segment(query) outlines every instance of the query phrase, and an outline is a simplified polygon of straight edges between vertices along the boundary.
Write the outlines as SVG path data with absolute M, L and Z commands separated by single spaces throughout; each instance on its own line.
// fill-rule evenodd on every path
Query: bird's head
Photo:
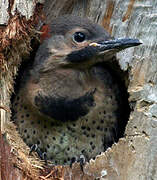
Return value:
M 114 39 L 105 31 L 103 27 L 97 24 L 93 23 L 89 20 L 74 16 L 64 16 L 55 19 L 52 23 L 49 29 L 48 36 L 38 50 L 35 62 L 36 67 L 42 71 L 48 71 L 57 66 L 67 67 L 80 68 L 86 68 L 100 61 L 105 61 L 110 59 L 118 52 L 124 49 L 142 44 L 139 40 L 135 39 L 124 38 L 118 39 Z
M 63 103 L 64 105 L 61 109 L 65 109 L 63 107 L 69 107 L 69 101 L 73 103 L 73 100 L 78 99 L 86 94 L 88 94 L 94 91 L 96 84 L 95 77 L 91 72 L 92 67 L 97 63 L 106 61 L 111 59 L 117 52 L 129 47 L 137 46 L 137 45 L 141 44 L 139 40 L 135 39 L 117 39 L 111 38 L 109 34 L 100 25 L 93 23 L 89 20 L 74 16 L 63 16 L 55 19 L 49 27 L 47 37 L 40 46 L 36 54 L 33 66 L 28 73 L 27 80 L 24 90 L 25 92 L 24 97 L 28 99 L 28 104 L 30 107 L 30 103 L 37 109 L 42 112 L 46 114 L 53 114 L 52 109 L 58 113 L 58 106 Z

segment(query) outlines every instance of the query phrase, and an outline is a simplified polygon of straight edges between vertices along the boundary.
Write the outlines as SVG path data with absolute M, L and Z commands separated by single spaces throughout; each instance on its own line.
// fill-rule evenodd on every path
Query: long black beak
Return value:
M 97 50 L 98 52 L 103 53 L 104 51 L 104 54 L 106 50 L 110 50 L 116 52 L 120 51 L 127 48 L 137 46 L 143 43 L 141 42 L 137 39 L 125 38 L 121 38 L 123 39 L 118 39 L 103 41 L 90 43 L 89 46 L 94 46 Z
M 103 40 L 95 42 L 90 43 L 89 45 L 79 50 L 74 51 L 68 55 L 67 56 L 66 60 L 72 63 L 76 63 L 85 62 L 86 60 L 90 60 L 90 58 L 97 56 L 104 55 L 106 60 L 108 59 L 115 54 L 115 53 L 127 48 L 137 46 L 143 43 L 138 40 L 138 39 L 123 38 L 121 39 L 107 40 Z

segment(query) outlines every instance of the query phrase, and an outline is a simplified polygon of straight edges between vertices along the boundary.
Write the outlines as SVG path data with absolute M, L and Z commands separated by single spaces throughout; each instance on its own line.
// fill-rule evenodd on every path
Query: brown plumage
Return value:
M 139 40 L 129 39 L 125 39 L 113 40 L 102 27 L 89 21 L 89 20 L 73 16 L 64 16 L 53 21 L 50 27 L 50 35 L 40 46 L 36 54 L 35 60 L 30 69 L 25 71 L 19 86 L 19 90 L 13 101 L 13 120 L 17 126 L 19 132 L 24 140 L 30 147 L 36 143 L 42 152 L 46 152 L 47 158 L 57 164 L 69 164 L 73 157 L 78 157 L 82 154 L 88 159 L 93 158 L 112 144 L 117 138 L 116 133 L 121 111 L 120 103 L 121 99 L 120 95 L 120 88 L 112 74 L 107 68 L 103 66 L 103 61 L 110 61 L 117 51 L 140 44 Z

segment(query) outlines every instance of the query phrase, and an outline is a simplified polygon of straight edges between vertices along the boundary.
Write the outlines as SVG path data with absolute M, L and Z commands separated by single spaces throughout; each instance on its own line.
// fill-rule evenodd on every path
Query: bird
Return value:
M 140 45 L 141 43 L 138 39 L 126 38 L 122 38 L 116 39 L 110 36 L 104 28 L 88 19 L 70 15 L 64 15 L 52 20 L 48 27 L 48 31 L 38 49 L 31 65 L 22 72 L 21 78 L 18 84 L 18 89 L 12 103 L 12 120 L 15 124 L 20 135 L 24 141 L 32 150 L 36 149 L 40 157 L 45 157 L 56 164 L 66 164 L 71 165 L 71 162 L 79 160 L 84 163 L 83 157 L 88 161 L 107 149 L 117 140 L 117 134 L 120 117 L 119 113 L 125 113 L 120 106 L 122 97 L 119 83 L 107 67 L 104 66 L 104 62 L 111 62 L 116 53 L 127 48 Z

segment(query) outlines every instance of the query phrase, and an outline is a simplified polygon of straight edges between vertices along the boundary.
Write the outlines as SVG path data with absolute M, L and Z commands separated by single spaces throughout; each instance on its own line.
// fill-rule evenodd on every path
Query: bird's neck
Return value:
M 39 81 L 40 86 L 45 93 L 46 94 L 52 95 L 56 97 L 58 96 L 61 97 L 77 98 L 81 96 L 82 96 L 88 92 L 92 91 L 95 87 L 95 82 L 94 78 L 89 70 L 83 71 L 85 70 L 79 70 L 70 68 L 68 69 L 63 68 L 59 68 L 53 71 L 52 71 L 44 76 L 41 77 L 40 82 Z

